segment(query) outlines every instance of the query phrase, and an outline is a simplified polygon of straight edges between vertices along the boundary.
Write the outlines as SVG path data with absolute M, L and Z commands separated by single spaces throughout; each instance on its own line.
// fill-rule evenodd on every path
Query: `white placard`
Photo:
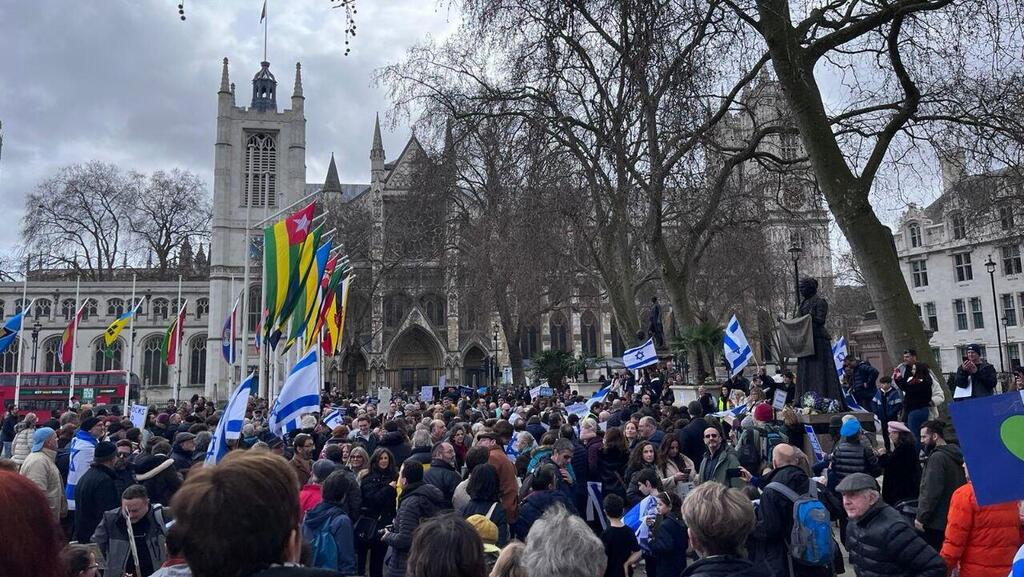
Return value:
M 779 389 L 775 391 L 772 406 L 776 409 L 781 410 L 784 408 L 788 393 L 786 390 Z
M 434 398 L 434 390 L 432 386 L 421 386 L 420 400 L 427 402 L 432 402 Z
M 577 415 L 581 419 L 582 419 L 589 414 L 589 409 L 586 403 L 576 403 L 566 407 L 565 409 L 568 415 Z
M 148 406 L 145 405 L 133 404 L 131 408 L 130 416 L 133 426 L 140 429 L 144 429 L 146 424 L 146 419 L 148 410 Z
M 379 405 L 384 406 L 389 405 L 392 396 L 392 392 L 390 388 L 384 387 L 378 388 L 378 394 L 377 396 Z

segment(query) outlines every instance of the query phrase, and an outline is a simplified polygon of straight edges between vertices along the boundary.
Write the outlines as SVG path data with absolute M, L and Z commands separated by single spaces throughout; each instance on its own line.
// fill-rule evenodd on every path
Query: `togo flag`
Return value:
M 725 330 L 723 337 L 723 343 L 724 355 L 729 365 L 730 372 L 730 376 L 734 376 L 741 371 L 750 361 L 752 357 L 752 352 L 748 341 L 736 316 L 733 315 Z
M 658 363 L 657 353 L 654 344 L 653 337 L 638 347 L 626 350 L 623 356 L 623 363 L 627 369 L 634 370 Z
M 211 466 L 218 463 L 228 451 L 227 441 L 231 439 L 239 439 L 252 387 L 255 377 L 255 373 L 251 373 L 235 390 L 232 394 L 214 434 L 211 439 L 203 466 Z

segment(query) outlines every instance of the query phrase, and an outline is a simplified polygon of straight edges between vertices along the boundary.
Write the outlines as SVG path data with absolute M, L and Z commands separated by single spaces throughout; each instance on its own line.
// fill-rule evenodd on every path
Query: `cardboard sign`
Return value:
M 431 386 L 422 386 L 420 394 L 420 400 L 427 402 L 432 402 L 434 398 L 434 388 Z
M 379 387 L 377 397 L 381 405 L 387 405 L 391 402 L 392 393 L 391 389 L 386 387 Z
M 146 405 L 133 404 L 131 407 L 130 414 L 131 421 L 134 427 L 141 429 L 145 428 L 148 409 Z
M 785 404 L 788 394 L 786 390 L 779 389 L 775 391 L 772 406 L 776 409 L 781 410 L 784 408 Z

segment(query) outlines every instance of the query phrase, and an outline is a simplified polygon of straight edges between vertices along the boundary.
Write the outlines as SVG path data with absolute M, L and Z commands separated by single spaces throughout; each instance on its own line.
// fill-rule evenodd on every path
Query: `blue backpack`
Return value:
M 338 570 L 338 551 L 332 530 L 336 517 L 330 517 L 311 535 L 310 542 L 312 557 L 312 567 L 336 570 Z
M 770 482 L 764 490 L 774 490 L 783 495 L 793 504 L 793 526 L 788 543 L 791 560 L 794 559 L 805 565 L 824 567 L 833 564 L 834 548 L 830 515 L 824 504 L 817 497 L 817 483 L 810 479 L 809 483 L 810 489 L 808 494 L 799 495 L 787 486 L 778 482 Z

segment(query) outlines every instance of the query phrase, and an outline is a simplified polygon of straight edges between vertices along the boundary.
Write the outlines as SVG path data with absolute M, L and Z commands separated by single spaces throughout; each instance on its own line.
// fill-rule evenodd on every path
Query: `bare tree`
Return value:
M 192 172 L 175 169 L 169 172 L 159 171 L 153 173 L 132 204 L 131 231 L 155 254 L 158 273 L 162 275 L 167 272 L 172 254 L 187 243 L 209 239 L 212 214 L 211 201 L 203 182 Z

